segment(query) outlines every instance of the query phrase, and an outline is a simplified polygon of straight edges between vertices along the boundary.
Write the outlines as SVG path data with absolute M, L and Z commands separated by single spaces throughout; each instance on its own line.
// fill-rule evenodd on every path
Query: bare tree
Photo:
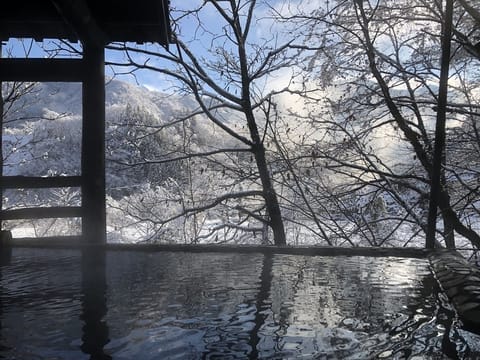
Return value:
M 217 149 L 217 153 L 229 154 L 250 152 L 257 171 L 245 178 L 251 189 L 241 192 L 221 194 L 211 205 L 229 200 L 259 194 L 263 197 L 266 212 L 265 216 L 261 214 L 261 208 L 248 209 L 238 205 L 237 210 L 265 223 L 272 229 L 275 245 L 286 245 L 286 238 L 280 206 L 265 143 L 266 134 L 269 130 L 269 119 L 261 109 L 268 106 L 268 100 L 276 90 L 266 90 L 269 80 L 282 70 L 294 65 L 296 61 L 295 53 L 288 46 L 288 41 L 281 45 L 275 35 L 258 36 L 254 27 L 260 19 L 257 13 L 262 13 L 267 8 L 253 0 L 206 1 L 196 9 L 184 11 L 171 11 L 179 15 L 175 22 L 177 31 L 174 35 L 174 44 L 168 52 L 121 45 L 112 45 L 111 49 L 124 51 L 128 60 L 123 63 L 116 63 L 111 65 L 128 67 L 134 71 L 147 70 L 166 75 L 175 81 L 178 92 L 192 95 L 195 99 L 198 107 L 184 118 L 191 119 L 196 115 L 206 116 L 221 132 L 220 136 L 228 135 L 231 139 L 231 149 Z M 187 29 L 181 27 L 184 20 L 196 21 L 196 27 Z M 211 151 L 199 155 L 214 155 Z M 199 45 L 208 40 L 205 48 Z M 205 20 L 204 13 L 210 16 L 209 20 Z M 258 191 L 251 186 L 259 186 Z M 202 38 L 197 37 L 201 32 Z
M 413 2 L 369 1 L 334 1 L 309 13 L 303 12 L 301 4 L 288 14 L 278 11 L 279 17 L 295 25 L 298 36 L 304 35 L 305 45 L 314 44 L 318 51 L 305 61 L 307 72 L 317 71 L 318 83 L 326 98 L 315 102 L 325 113 L 311 113 L 311 119 L 316 117 L 337 145 L 318 153 L 336 167 L 337 172 L 357 181 L 361 188 L 374 184 L 399 202 L 406 212 L 406 219 L 417 223 L 421 230 L 426 228 L 424 201 L 432 175 L 434 126 L 437 109 L 440 62 L 440 30 L 445 18 L 440 2 L 419 1 Z M 448 246 L 454 246 L 452 229 L 476 246 L 480 246 L 480 238 L 463 211 L 457 205 L 472 196 L 472 188 L 460 184 L 477 171 L 476 164 L 463 164 L 462 177 L 454 175 L 461 173 L 456 153 L 448 153 L 441 175 L 443 185 L 438 198 L 444 225 L 443 233 Z M 476 60 L 462 55 L 460 46 L 452 49 L 451 85 L 463 80 L 464 87 L 449 85 L 447 129 L 450 136 L 447 140 L 447 148 L 453 150 L 449 143 L 462 127 L 457 125 L 466 121 L 465 111 L 475 118 L 478 98 L 464 91 L 477 81 L 473 76 L 464 75 Z M 460 30 L 465 23 L 465 10 L 457 6 L 454 17 L 455 27 Z M 416 193 L 415 197 L 398 197 L 397 186 L 408 187 Z M 324 114 L 331 114 L 332 121 Z

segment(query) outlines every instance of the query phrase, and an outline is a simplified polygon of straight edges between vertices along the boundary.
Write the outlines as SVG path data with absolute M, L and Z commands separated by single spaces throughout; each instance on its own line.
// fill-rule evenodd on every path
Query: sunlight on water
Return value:
M 466 359 L 480 356 L 478 345 L 479 337 L 460 328 L 442 294 L 437 294 L 438 289 L 424 259 L 348 257 L 316 257 L 285 255 L 162 252 L 156 253 L 132 252 L 84 253 L 72 250 L 48 250 L 14 249 L 11 262 L 0 267 L 0 357 L 8 359 L 251 359 L 295 359 L 300 358 L 337 359 L 395 359 L 447 358 L 453 356 Z

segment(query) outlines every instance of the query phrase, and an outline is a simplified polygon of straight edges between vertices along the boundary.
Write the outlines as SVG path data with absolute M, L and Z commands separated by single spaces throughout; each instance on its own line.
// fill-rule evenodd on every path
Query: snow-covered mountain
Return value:
M 22 96 L 21 100 L 14 104 L 12 109 L 7 114 L 5 121 L 16 120 L 35 117 L 41 117 L 52 119 L 56 116 L 60 115 L 73 117 L 81 116 L 82 108 L 82 89 L 80 83 L 41 83 L 35 85 L 30 91 Z M 115 120 L 128 104 L 133 108 L 140 108 L 146 112 L 153 114 L 159 119 L 165 119 L 185 107 L 192 108 L 194 104 L 193 100 L 182 97 L 176 97 L 170 94 L 163 94 L 159 92 L 151 91 L 146 88 L 118 80 L 112 79 L 106 83 L 106 110 L 107 120 Z
M 230 137 L 203 116 L 195 115 L 187 121 L 179 121 L 198 107 L 192 98 L 152 91 L 146 88 L 112 79 L 106 86 L 106 135 L 107 231 L 110 242 L 136 242 L 140 241 L 185 242 L 197 241 L 212 242 L 261 243 L 264 229 L 258 218 L 248 216 L 248 211 L 255 211 L 263 217 L 263 201 L 260 197 L 248 196 L 244 198 L 234 196 L 228 201 L 217 201 L 224 194 L 236 194 L 249 190 L 260 190 L 257 171 L 250 153 L 230 151 L 209 156 L 188 156 L 202 152 L 214 153 L 219 149 L 233 149 L 239 142 Z M 42 83 L 34 86 L 13 105 L 8 104 L 4 132 L 4 174 L 9 175 L 40 176 L 80 175 L 82 90 L 80 84 L 62 83 Z M 397 205 L 394 198 L 383 195 L 377 200 L 380 215 L 372 214 L 371 195 L 359 193 L 345 198 L 347 210 L 331 209 L 323 203 L 315 210 L 323 215 L 331 228 L 340 227 L 342 232 L 332 232 L 331 240 L 337 245 L 345 244 L 344 237 L 334 235 L 351 232 L 359 244 L 364 245 L 365 234 L 356 231 L 355 226 L 360 226 L 371 217 L 389 215 L 400 218 L 403 210 Z M 317 236 L 312 235 L 315 223 L 295 207 L 298 201 L 294 183 L 272 146 L 269 153 L 275 173 L 279 195 L 285 203 L 284 217 L 294 220 L 286 223 L 286 230 L 295 244 L 316 243 Z M 68 206 L 81 204 L 80 189 L 7 190 L 4 195 L 3 208 L 13 208 L 35 206 Z M 80 233 L 80 219 L 48 219 L 34 222 L 26 221 L 8 224 L 16 236 L 39 236 Z M 320 164 L 309 158 L 311 150 L 307 145 L 299 149 L 292 146 L 289 150 L 305 161 L 298 162 L 296 172 L 305 177 L 308 194 L 313 199 L 321 199 L 324 194 L 318 184 L 328 180 Z M 226 110 L 218 110 L 216 114 L 237 131 L 243 131 L 241 121 Z M 397 228 L 399 245 L 414 232 L 407 223 Z M 375 227 L 376 231 L 388 231 L 389 225 Z M 197 207 L 203 210 L 198 212 L 190 210 Z M 357 223 L 349 223 L 349 218 L 353 218 Z
M 156 186 L 156 193 L 160 194 L 164 189 L 160 189 L 166 181 L 176 181 L 181 171 L 169 164 L 161 165 L 127 167 L 124 163 L 133 163 L 162 156 L 162 152 L 171 152 L 181 143 L 179 128 L 174 126 L 162 129 L 163 126 L 194 108 L 195 104 L 190 98 L 155 92 L 139 86 L 113 79 L 106 83 L 106 123 L 107 191 L 109 198 L 109 204 L 116 206 L 119 218 L 125 219 L 125 214 L 120 214 L 119 209 L 124 209 L 137 200 L 138 195 Z M 81 84 L 75 83 L 40 83 L 26 91 L 17 101 L 7 104 L 6 109 L 4 136 L 4 175 L 42 176 L 80 175 L 82 93 Z M 79 189 L 61 189 L 43 190 L 9 190 L 5 192 L 3 204 L 4 208 L 46 205 L 78 205 L 80 200 Z M 208 122 L 200 123 L 189 123 L 192 132 L 198 132 L 191 145 L 194 146 L 196 141 L 210 140 Z M 37 225 L 22 223 L 19 235 L 33 236 L 50 234 L 37 230 L 43 227 L 52 230 L 50 225 L 41 226 L 46 221 L 40 220 Z M 57 228 L 62 233 L 77 225 L 59 220 Z M 118 223 L 113 219 L 110 212 L 111 230 L 129 227 Z M 127 230 L 134 234 L 129 237 L 139 240 L 143 238 L 137 228 Z M 122 232 L 115 237 L 130 238 Z M 18 225 L 11 225 L 18 230 Z
M 27 175 L 36 176 L 57 175 L 61 174 L 72 175 L 79 173 L 80 159 L 82 104 L 82 94 L 81 83 L 42 83 L 36 85 L 9 106 L 5 118 L 6 128 L 4 132 L 4 172 L 8 175 Z M 108 137 L 125 119 L 127 108 L 148 116 L 157 125 L 170 121 L 174 113 L 178 114 L 181 109 L 191 106 L 185 98 L 177 98 L 150 91 L 145 88 L 116 80 L 110 80 L 106 86 L 107 143 Z M 110 147 L 118 146 L 121 150 L 121 146 L 109 143 Z

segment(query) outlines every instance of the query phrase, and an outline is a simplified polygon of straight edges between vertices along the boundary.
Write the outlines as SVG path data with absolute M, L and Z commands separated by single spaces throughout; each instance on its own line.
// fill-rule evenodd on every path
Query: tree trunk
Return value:
M 248 33 L 248 27 L 243 32 L 239 17 L 236 17 L 232 23 L 235 33 L 238 46 L 238 54 L 240 63 L 241 75 L 241 85 L 242 91 L 241 104 L 247 123 L 252 142 L 251 148 L 254 155 L 262 186 L 262 190 L 269 218 L 268 222 L 274 234 L 274 243 L 281 246 L 286 245 L 286 237 L 281 212 L 276 193 L 274 189 L 265 154 L 265 148 L 259 132 L 251 101 L 251 91 L 250 93 L 251 79 L 249 73 L 249 66 L 245 46 L 246 37 Z
M 267 210 L 269 217 L 269 224 L 272 229 L 274 236 L 274 241 L 275 245 L 286 245 L 286 237 L 278 199 L 271 180 L 271 177 L 266 160 L 264 147 L 262 143 L 259 143 L 252 147 L 252 150 L 254 154 L 262 185 L 263 196 L 265 200 Z
M 434 248 L 434 244 L 436 228 L 438 202 L 439 194 L 445 186 L 444 168 L 445 162 L 446 122 L 446 110 L 448 99 L 448 82 L 450 62 L 452 22 L 453 6 L 453 0 L 446 0 L 445 21 L 442 28 L 442 50 L 437 112 L 435 135 L 435 142 L 432 167 L 430 174 L 431 189 L 430 192 L 430 200 L 426 239 L 426 248 Z M 445 224 L 452 228 L 453 224 L 449 221 L 448 216 L 443 218 L 446 219 Z M 452 240 L 446 238 L 447 243 Z M 446 231 L 451 230 L 446 228 Z
M 446 247 L 451 249 L 455 249 L 455 237 L 454 232 L 455 228 L 454 221 L 447 215 L 441 210 L 441 215 L 443 220 L 444 226 L 444 234 L 443 234 L 445 241 Z M 444 151 L 442 161 L 441 184 L 441 188 L 445 189 L 446 181 L 444 167 L 446 159 L 445 158 L 445 153 Z M 444 195 L 442 196 L 445 198 L 449 208 L 451 209 L 450 200 L 450 195 L 444 190 L 443 191 Z
M 438 203 L 440 210 L 444 219 L 447 218 L 448 223 L 452 226 L 455 231 L 466 238 L 474 245 L 480 248 L 480 235 L 473 230 L 462 223 L 455 212 L 451 206 L 449 197 L 445 190 L 444 190 L 439 193 Z
M 443 216 L 443 213 L 442 215 L 444 226 L 444 235 L 446 247 L 450 249 L 455 249 L 455 244 L 454 227 L 453 223 L 449 218 L 448 216 Z
M 365 24 L 369 23 L 366 16 L 363 12 L 363 8 L 360 7 L 363 21 L 362 31 L 365 37 L 365 48 L 368 58 L 371 71 L 378 83 L 390 112 L 405 137 L 411 144 L 419 160 L 424 168 L 428 173 L 431 180 L 435 179 L 435 174 L 433 174 L 433 164 L 425 149 L 420 142 L 417 135 L 408 125 L 392 97 L 389 89 L 376 64 L 376 58 L 375 51 L 368 29 Z M 437 202 L 443 217 L 447 221 L 448 227 L 453 227 L 454 231 L 468 239 L 475 246 L 480 247 L 480 235 L 470 228 L 462 223 L 452 207 L 450 201 L 448 190 L 444 187 L 437 185 L 438 193 L 430 196 L 432 201 Z M 428 240 L 425 247 L 433 248 L 435 245 L 435 231 L 433 231 L 433 226 L 435 222 L 429 220 L 430 226 L 427 226 L 427 236 Z M 435 203 L 430 202 L 430 209 L 436 209 Z M 436 212 L 430 211 L 429 215 L 433 218 Z M 444 146 L 440 143 L 439 150 Z

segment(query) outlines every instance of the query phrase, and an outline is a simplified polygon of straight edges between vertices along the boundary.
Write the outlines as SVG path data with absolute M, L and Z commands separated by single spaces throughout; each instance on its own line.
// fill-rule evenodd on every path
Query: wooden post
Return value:
M 83 211 L 82 222 L 82 231 L 83 241 L 87 243 L 106 243 L 106 213 L 105 190 L 105 74 L 104 48 L 88 42 L 84 42 L 83 47 L 84 70 L 83 87 L 83 107 L 81 168 L 82 172 L 82 207 Z

